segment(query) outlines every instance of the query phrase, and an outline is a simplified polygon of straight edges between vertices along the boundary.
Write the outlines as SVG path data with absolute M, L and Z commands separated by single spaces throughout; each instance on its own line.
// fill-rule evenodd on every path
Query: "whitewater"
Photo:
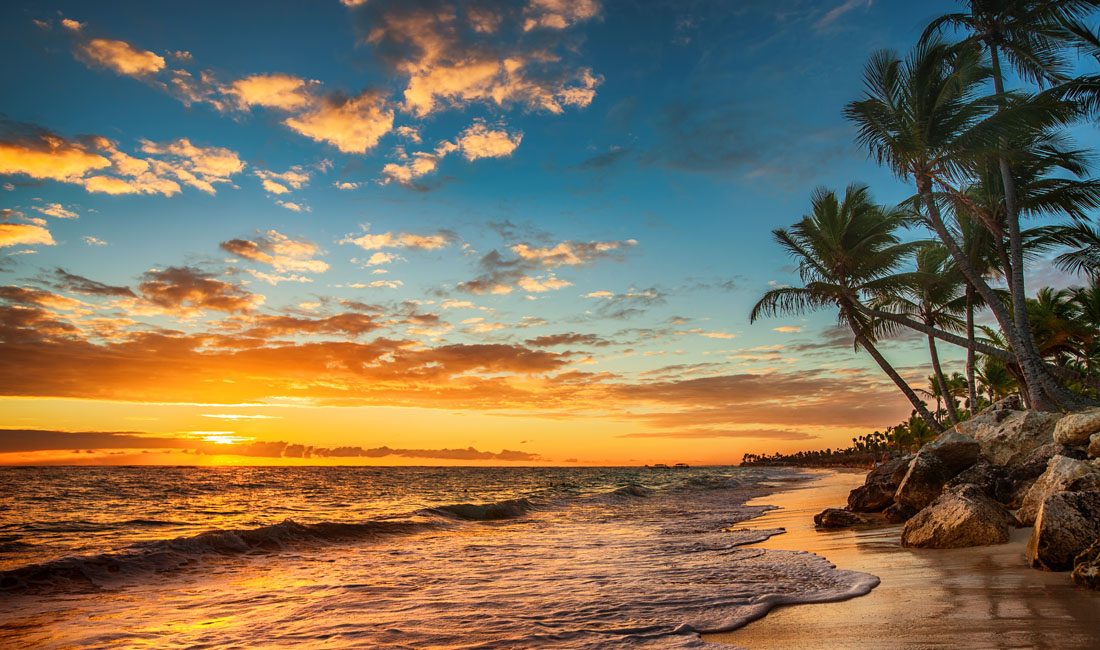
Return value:
M 751 545 L 783 530 L 754 530 L 740 526 L 770 508 L 746 503 L 809 477 L 795 470 L 724 467 L 678 469 L 614 468 L 227 468 L 52 467 L 0 469 L 0 647 L 188 647 L 532 648 L 707 647 L 698 634 L 734 629 L 780 605 L 841 600 L 868 593 L 879 581 L 872 575 L 838 569 L 813 553 L 759 549 Z

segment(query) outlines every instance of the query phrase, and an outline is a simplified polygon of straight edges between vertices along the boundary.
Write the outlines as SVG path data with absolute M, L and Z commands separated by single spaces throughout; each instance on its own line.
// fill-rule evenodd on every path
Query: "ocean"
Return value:
M 698 633 L 734 629 L 780 605 L 838 600 L 869 592 L 878 582 L 868 574 L 839 570 L 813 553 L 756 549 L 751 544 L 783 531 L 749 529 L 739 525 L 767 511 L 769 506 L 746 503 L 808 476 L 794 470 L 726 467 L 675 469 L 615 468 L 236 467 L 0 467 L 0 647 L 95 648 L 317 647 L 332 648 L 690 648 L 706 646 Z

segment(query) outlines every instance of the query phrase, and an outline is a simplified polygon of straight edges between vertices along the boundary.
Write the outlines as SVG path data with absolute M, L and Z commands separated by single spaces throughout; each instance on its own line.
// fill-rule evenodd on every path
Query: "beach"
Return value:
M 864 472 L 822 471 L 816 480 L 791 487 L 757 501 L 780 507 L 746 524 L 750 528 L 785 528 L 787 532 L 755 545 L 766 549 L 804 550 L 820 555 L 841 568 L 877 575 L 882 582 L 869 595 L 841 602 L 776 608 L 763 618 L 733 632 L 705 636 L 707 641 L 755 650 L 791 648 L 1100 648 L 1100 593 L 1075 587 L 1067 573 L 1042 572 L 1025 566 L 1024 553 L 1030 528 L 1017 529 L 1008 544 L 951 550 L 906 549 L 899 545 L 900 526 L 853 530 L 817 531 L 812 516 L 827 507 L 842 507 L 850 490 L 863 482 Z

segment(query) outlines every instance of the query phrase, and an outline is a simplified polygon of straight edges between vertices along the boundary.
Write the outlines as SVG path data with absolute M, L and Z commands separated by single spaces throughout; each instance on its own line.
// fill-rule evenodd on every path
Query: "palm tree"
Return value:
M 1056 225 L 1037 228 L 1030 231 L 1034 236 L 1034 243 L 1043 248 L 1062 246 L 1075 249 L 1061 254 L 1054 260 L 1055 265 L 1066 272 L 1082 274 L 1093 277 L 1100 277 L 1100 228 L 1080 221 L 1069 225 Z
M 936 242 L 927 242 L 915 251 L 916 271 L 904 274 L 899 279 L 907 288 L 901 293 L 885 296 L 877 303 L 918 318 L 926 325 L 944 330 L 958 331 L 963 329 L 963 324 L 958 315 L 965 311 L 966 303 L 963 293 L 964 277 L 952 263 L 947 249 Z M 932 334 L 926 334 L 938 395 L 945 397 L 947 414 L 952 424 L 959 424 L 959 419 L 954 403 L 950 398 L 946 379 L 942 369 L 935 338 Z
M 994 357 L 983 356 L 977 372 L 981 385 L 991 403 L 1004 398 L 1016 392 L 1018 386 L 1015 378 L 1003 361 Z
M 882 324 L 866 315 L 858 306 L 865 297 L 877 297 L 898 292 L 901 288 L 896 272 L 915 245 L 901 242 L 896 232 L 908 219 L 901 211 L 884 209 L 873 202 L 866 186 L 848 186 L 842 201 L 831 191 L 819 187 L 811 196 L 812 212 L 790 228 L 773 230 L 773 237 L 785 251 L 797 261 L 803 286 L 776 288 L 765 293 L 751 310 L 750 323 L 764 316 L 803 313 L 825 307 L 837 308 L 839 320 L 851 328 L 857 345 L 864 348 L 898 387 L 929 426 L 940 432 L 942 428 L 913 390 L 881 354 L 873 343 Z
M 976 46 L 989 54 L 991 65 L 991 73 L 998 110 L 1004 111 L 1015 100 L 1005 91 L 1001 57 L 1023 78 L 1040 84 L 1065 82 L 1066 60 L 1062 52 L 1073 36 L 1067 29 L 1067 25 L 1076 26 L 1079 21 L 1094 10 L 1098 3 L 1090 0 L 966 0 L 969 12 L 948 14 L 931 22 L 925 31 L 921 41 L 928 41 L 948 26 L 969 34 L 959 45 L 965 48 Z M 1026 349 L 1025 370 L 1037 362 L 1037 351 L 1028 335 L 1029 330 L 1024 273 L 1024 248 L 1015 178 L 1007 155 L 1001 151 L 996 158 L 1002 183 L 1009 248 L 1008 284 L 1012 295 L 1013 322 L 1019 341 Z M 1046 402 L 1033 390 L 1028 390 L 1034 400 L 1037 396 L 1042 406 Z
M 1080 399 L 1064 390 L 1045 370 L 1033 345 L 1025 343 L 1007 309 L 963 251 L 941 213 L 937 190 L 944 195 L 962 195 L 958 185 L 1007 141 L 1018 142 L 1030 140 L 1022 134 L 1045 132 L 1061 118 L 1048 105 L 1029 105 L 1013 95 L 1013 109 L 996 112 L 997 103 L 978 94 L 990 73 L 976 48 L 951 47 L 932 39 L 919 44 L 905 62 L 889 51 L 873 54 L 865 73 L 867 92 L 865 99 L 848 104 L 844 113 L 859 126 L 858 139 L 880 163 L 888 165 L 898 177 L 912 180 L 923 203 L 925 221 L 948 250 L 969 284 L 981 295 L 995 317 L 1023 371 L 1031 406 L 1046 410 L 1058 405 L 1079 405 Z

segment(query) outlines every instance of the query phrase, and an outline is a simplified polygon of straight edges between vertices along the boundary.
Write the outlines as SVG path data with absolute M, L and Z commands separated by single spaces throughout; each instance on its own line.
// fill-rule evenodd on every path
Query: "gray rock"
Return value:
M 983 455 L 996 465 L 1015 465 L 1036 449 L 1054 441 L 1053 434 L 1056 425 L 1061 418 L 1060 414 L 1026 410 L 987 410 L 974 417 L 957 425 L 955 431 L 969 436 L 978 441 Z
M 1100 590 L 1100 537 L 1085 550 L 1078 554 L 1074 561 L 1074 566 L 1072 577 L 1075 583 L 1081 586 L 1095 590 Z
M 1090 436 L 1090 441 L 1087 450 L 1087 456 L 1090 458 L 1096 458 L 1100 457 L 1100 433 L 1095 433 Z
M 1016 524 L 1016 520 L 1007 510 L 974 485 L 964 484 L 951 488 L 905 523 L 901 539 L 903 546 L 927 548 L 955 548 L 999 544 L 1008 542 L 1011 530 Z
M 900 524 L 905 522 L 918 512 L 909 506 L 896 503 L 884 510 L 882 514 L 887 522 L 893 524 Z
M 906 473 L 912 459 L 912 455 L 893 459 L 880 464 L 868 473 L 863 486 L 858 487 L 851 491 L 848 498 L 848 509 L 854 512 L 880 512 L 893 504 L 895 493 Z
M 1026 525 L 1033 524 L 1043 503 L 1050 495 L 1067 489 L 1072 482 L 1086 475 L 1098 471 L 1088 463 L 1064 456 L 1056 455 L 1049 461 L 1047 469 L 1031 486 L 1024 497 L 1016 515 L 1020 522 Z
M 945 491 L 961 485 L 974 485 L 990 498 L 1001 503 L 1010 503 L 1015 493 L 1015 483 L 1010 476 L 1010 471 L 1005 467 L 998 465 L 994 465 L 982 460 L 962 472 L 948 481 L 944 488 Z
M 1075 558 L 1091 545 L 1100 535 L 1100 492 L 1062 492 L 1053 493 L 1044 501 L 1039 511 L 1032 534 L 1027 546 L 1027 558 L 1031 566 L 1056 571 L 1073 570 Z
M 823 511 L 814 517 L 814 521 L 815 525 L 821 528 L 845 528 L 873 523 L 871 519 L 864 515 L 839 508 L 828 508 Z
M 916 511 L 923 509 L 942 493 L 944 485 L 952 478 L 975 463 L 980 456 L 980 444 L 972 438 L 954 431 L 948 431 L 921 448 L 911 463 L 894 496 L 894 502 L 908 506 Z
M 1089 444 L 1091 435 L 1100 432 L 1100 407 L 1063 416 L 1059 421 L 1054 431 L 1054 441 L 1068 446 L 1084 446 Z
M 1013 508 L 1020 508 L 1028 491 L 1035 481 L 1046 472 L 1050 459 L 1059 455 L 1084 461 L 1085 455 L 1080 449 L 1069 447 L 1055 443 L 1050 443 L 1034 450 L 1017 464 L 1008 468 L 1008 478 L 1015 484 L 1013 497 L 1006 503 Z

